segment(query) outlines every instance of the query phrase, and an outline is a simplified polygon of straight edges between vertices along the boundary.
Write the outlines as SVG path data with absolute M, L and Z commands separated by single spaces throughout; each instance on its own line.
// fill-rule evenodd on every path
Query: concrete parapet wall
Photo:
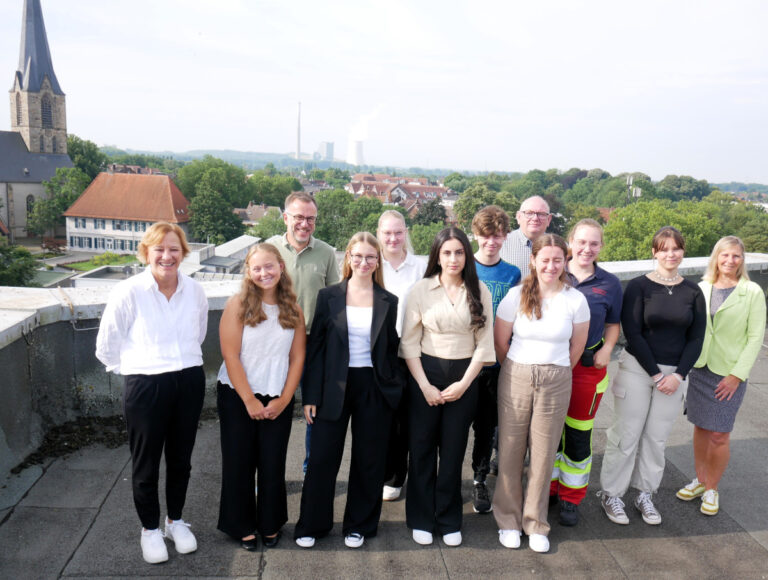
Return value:
M 80 416 L 109 416 L 122 413 L 122 377 L 105 372 L 103 365 L 95 358 L 95 344 L 99 322 L 109 294 L 109 288 L 62 289 L 4 288 L 0 292 L 0 401 L 0 479 L 38 447 L 49 428 Z M 216 405 L 213 392 L 221 358 L 218 340 L 218 325 L 226 300 L 239 289 L 239 282 L 203 282 L 210 308 L 207 334 L 203 349 L 208 390 L 206 406 Z

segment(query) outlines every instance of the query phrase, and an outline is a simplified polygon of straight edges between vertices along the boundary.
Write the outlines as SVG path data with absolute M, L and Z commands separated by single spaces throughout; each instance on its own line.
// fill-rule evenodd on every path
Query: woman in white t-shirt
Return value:
M 493 500 L 493 509 L 502 545 L 509 548 L 519 548 L 521 531 L 529 535 L 529 547 L 536 552 L 547 552 L 549 548 L 547 515 L 550 480 L 555 457 L 571 395 L 572 369 L 580 358 L 586 344 L 590 315 L 588 304 L 583 294 L 567 285 L 565 268 L 567 252 L 566 242 L 555 234 L 544 234 L 533 243 L 530 264 L 531 272 L 522 285 L 512 288 L 498 307 L 494 332 L 494 341 L 498 360 L 503 361 L 498 386 L 499 432 L 499 472 Z M 530 447 L 530 462 L 525 491 L 522 484 L 524 457 Z
M 281 255 L 274 245 L 263 243 L 253 247 L 246 255 L 242 290 L 228 300 L 220 323 L 220 339 L 223 362 L 218 375 L 217 404 L 220 420 L 222 460 L 222 482 L 218 528 L 240 542 L 247 551 L 257 550 L 256 533 L 260 534 L 265 547 L 276 547 L 280 537 L 280 530 L 287 520 L 287 504 L 285 469 L 288 442 L 292 423 L 294 397 L 302 372 L 305 355 L 306 334 L 304 319 Z M 254 493 L 254 476 L 258 472 L 258 506 Z

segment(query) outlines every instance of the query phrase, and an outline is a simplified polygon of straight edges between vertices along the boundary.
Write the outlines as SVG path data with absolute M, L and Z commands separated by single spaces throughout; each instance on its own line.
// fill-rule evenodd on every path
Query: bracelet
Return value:
M 655 384 L 657 384 L 663 380 L 665 375 L 662 374 L 660 378 L 656 379 L 653 379 Z
M 673 373 L 673 376 L 676 376 L 678 379 L 680 383 L 682 383 L 684 379 L 679 373 Z

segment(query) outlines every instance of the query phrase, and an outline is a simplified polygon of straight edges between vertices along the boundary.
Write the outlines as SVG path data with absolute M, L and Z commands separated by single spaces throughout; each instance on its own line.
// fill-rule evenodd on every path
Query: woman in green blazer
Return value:
M 742 241 L 734 236 L 727 236 L 718 241 L 713 250 L 704 279 L 700 284 L 707 306 L 707 327 L 701 354 L 689 376 L 689 387 L 687 397 L 688 420 L 694 424 L 693 440 L 696 478 L 676 493 L 677 497 L 685 501 L 702 498 L 700 511 L 706 515 L 715 515 L 719 509 L 718 485 L 730 458 L 729 440 L 737 412 L 743 400 L 750 371 L 756 360 L 763 342 L 766 322 L 766 296 L 757 284 L 750 281 L 744 264 L 745 254 Z

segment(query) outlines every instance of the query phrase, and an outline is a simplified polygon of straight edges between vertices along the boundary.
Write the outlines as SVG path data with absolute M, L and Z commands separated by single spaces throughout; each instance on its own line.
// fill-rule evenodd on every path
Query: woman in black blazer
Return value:
M 336 480 L 342 457 L 347 426 L 352 417 L 352 453 L 343 531 L 346 545 L 351 548 L 361 547 L 365 538 L 376 535 L 382 504 L 381 490 L 384 481 L 386 450 L 392 414 L 402 395 L 404 381 L 397 358 L 399 339 L 396 331 L 397 297 L 384 289 L 380 263 L 380 250 L 376 238 L 367 232 L 359 232 L 352 237 L 347 247 L 342 270 L 343 282 L 320 290 L 307 350 L 307 360 L 302 389 L 305 418 L 312 425 L 311 452 L 302 493 L 300 515 L 294 534 L 297 545 L 306 548 L 313 547 L 316 538 L 327 535 L 333 525 L 333 504 Z

